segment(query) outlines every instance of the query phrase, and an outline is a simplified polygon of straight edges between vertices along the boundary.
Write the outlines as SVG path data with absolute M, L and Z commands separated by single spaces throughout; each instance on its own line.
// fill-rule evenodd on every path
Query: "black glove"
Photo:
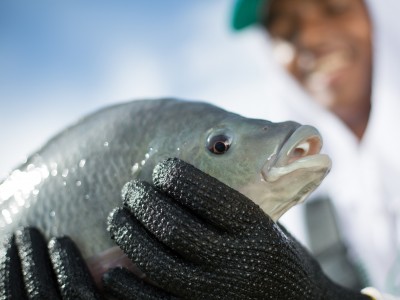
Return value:
M 25 228 L 17 231 L 14 235 L 7 237 L 0 247 L 0 299 L 41 299 L 100 299 L 100 296 L 96 290 L 92 279 L 78 249 L 69 237 L 52 238 L 47 246 L 45 239 L 37 229 L 31 228 Z
M 114 240 L 151 280 L 164 290 L 172 293 L 168 295 L 132 277 L 125 276 L 121 270 L 108 273 L 104 278 L 105 284 L 111 290 L 118 291 L 121 298 L 130 295 L 129 299 L 172 299 L 172 295 L 186 299 L 366 299 L 371 299 L 359 293 L 347 290 L 334 284 L 322 272 L 318 264 L 306 250 L 293 238 L 270 219 L 258 206 L 241 194 L 195 168 L 177 159 L 170 159 L 157 166 L 154 171 L 153 178 L 155 187 L 145 182 L 134 181 L 125 186 L 123 192 L 124 208 L 117 208 L 109 216 L 109 230 Z M 141 290 L 142 294 L 136 298 L 129 290 L 134 291 Z M 123 276 L 126 280 L 124 284 L 116 285 Z

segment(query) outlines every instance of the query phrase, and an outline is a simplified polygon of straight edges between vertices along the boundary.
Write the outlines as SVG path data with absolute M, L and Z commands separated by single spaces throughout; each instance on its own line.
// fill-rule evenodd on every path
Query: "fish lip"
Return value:
M 262 168 L 261 173 L 264 180 L 266 180 L 266 176 L 269 172 L 272 167 L 276 164 L 278 157 L 279 153 L 281 153 L 283 147 L 289 139 L 296 131 L 298 128 L 302 126 L 303 125 L 298 125 L 297 127 L 289 131 L 289 132 L 285 137 L 283 141 L 279 146 L 267 159 Z
M 281 145 L 279 149 L 268 158 L 261 171 L 262 178 L 266 181 L 271 182 L 275 181 L 285 175 L 300 169 L 306 169 L 309 171 L 321 171 L 325 170 L 325 175 L 329 172 L 331 165 L 331 161 L 328 155 L 319 153 L 323 144 L 321 135 L 319 133 L 314 127 L 307 125 L 301 125 L 288 135 Z M 304 151 L 304 154 L 300 155 L 296 155 L 296 151 Z

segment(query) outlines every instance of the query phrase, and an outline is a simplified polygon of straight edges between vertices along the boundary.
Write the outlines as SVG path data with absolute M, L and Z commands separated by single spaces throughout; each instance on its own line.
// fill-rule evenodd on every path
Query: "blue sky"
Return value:
M 228 26 L 232 1 L 218 0 L 187 1 L 181 0 L 158 1 L 98 0 L 76 0 L 62 1 L 40 0 L 31 1 L 17 0 L 0 1 L 0 177 L 2 177 L 26 157 L 41 146 L 47 139 L 78 118 L 98 108 L 108 104 L 133 99 L 169 96 L 197 100 L 205 100 L 239 112 L 242 99 L 251 93 L 256 97 L 263 98 L 270 81 L 265 68 L 270 63 L 266 58 L 265 37 L 255 28 L 239 34 L 232 32 Z

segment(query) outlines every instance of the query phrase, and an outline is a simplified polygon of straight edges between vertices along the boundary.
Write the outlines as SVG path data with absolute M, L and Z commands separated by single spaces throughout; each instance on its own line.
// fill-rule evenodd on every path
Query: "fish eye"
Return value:
M 214 135 L 211 135 L 207 140 L 207 147 L 210 152 L 214 154 L 220 155 L 226 153 L 229 149 L 231 145 L 232 141 L 232 137 L 230 135 L 224 134 L 218 134 Z

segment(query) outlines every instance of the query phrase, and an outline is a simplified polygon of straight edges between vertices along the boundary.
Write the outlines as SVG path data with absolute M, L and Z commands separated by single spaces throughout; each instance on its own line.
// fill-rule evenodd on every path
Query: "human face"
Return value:
M 293 56 L 284 64 L 287 69 L 316 100 L 336 114 L 352 129 L 353 124 L 364 120 L 365 126 L 368 120 L 370 105 L 371 79 L 371 26 L 368 14 L 362 0 L 273 0 L 268 8 L 268 15 L 266 26 L 275 45 L 285 44 L 290 46 Z

